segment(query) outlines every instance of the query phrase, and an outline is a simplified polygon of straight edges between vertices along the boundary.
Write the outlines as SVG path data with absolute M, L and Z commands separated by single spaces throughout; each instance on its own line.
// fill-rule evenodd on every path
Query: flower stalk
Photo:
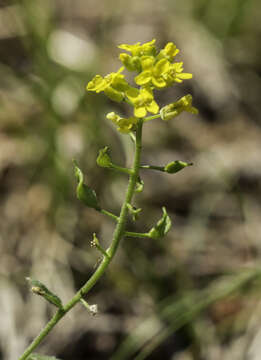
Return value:
M 107 146 L 100 150 L 96 161 L 99 166 L 126 174 L 129 178 L 125 198 L 118 216 L 102 208 L 95 191 L 85 182 L 83 173 L 74 160 L 74 168 L 77 181 L 76 197 L 87 206 L 113 219 L 116 223 L 111 243 L 107 249 L 103 248 L 95 234 L 91 243 L 102 255 L 102 259 L 99 265 L 92 275 L 67 304 L 63 305 L 60 298 L 39 281 L 30 279 L 33 292 L 58 308 L 56 312 L 51 319 L 20 357 L 19 360 L 25 360 L 65 315 L 80 302 L 86 307 L 91 314 L 97 314 L 97 304 L 90 305 L 83 299 L 103 275 L 114 257 L 121 241 L 124 237 L 151 238 L 157 240 L 166 235 L 171 227 L 171 220 L 165 208 L 162 207 L 163 214 L 157 223 L 148 232 L 140 233 L 126 231 L 127 220 L 130 214 L 134 222 L 142 210 L 132 205 L 132 200 L 135 193 L 140 193 L 143 189 L 144 184 L 139 174 L 140 169 L 157 170 L 173 174 L 192 164 L 176 160 L 164 166 L 141 165 L 142 139 L 143 124 L 155 119 L 169 120 L 185 111 L 196 115 L 197 109 L 192 106 L 192 96 L 188 94 L 177 101 L 165 106 L 161 110 L 154 97 L 154 91 L 163 89 L 191 78 L 192 74 L 183 72 L 183 63 L 174 61 L 179 51 L 173 43 L 168 43 L 162 50 L 158 51 L 155 46 L 155 39 L 145 44 L 138 43 L 133 45 L 122 44 L 118 47 L 131 54 L 122 53 L 119 57 L 123 65 L 117 72 L 113 72 L 103 77 L 97 74 L 87 85 L 87 91 L 102 92 L 111 100 L 118 102 L 125 102 L 133 107 L 133 115 L 127 118 L 111 112 L 105 116 L 115 124 L 119 132 L 130 136 L 135 148 L 133 164 L 130 169 L 116 165 L 112 161 Z M 133 78 L 138 87 L 131 86 L 124 77 L 123 70 L 133 71 L 139 73 Z M 153 114 L 147 116 L 147 112 Z
M 102 261 L 94 273 L 84 285 L 64 307 L 56 312 L 52 318 L 19 359 L 20 360 L 25 360 L 64 316 L 70 310 L 88 293 L 101 277 L 103 275 L 111 261 L 115 255 L 121 239 L 122 239 L 125 233 L 125 227 L 128 214 L 128 208 L 127 204 L 131 202 L 139 175 L 140 162 L 142 146 L 142 127 L 143 123 L 142 119 L 139 119 L 136 134 L 136 141 L 134 161 L 132 168 L 132 172 L 129 176 L 129 180 L 125 198 L 121 210 L 117 225 L 116 226 L 111 244 L 107 251 L 107 256 L 104 256 Z

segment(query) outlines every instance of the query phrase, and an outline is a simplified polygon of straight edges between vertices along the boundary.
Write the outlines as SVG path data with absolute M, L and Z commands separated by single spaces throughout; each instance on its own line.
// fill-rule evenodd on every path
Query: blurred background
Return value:
M 144 164 L 163 165 L 174 160 L 193 162 L 192 166 L 175 175 L 142 171 L 141 176 L 145 184 L 144 190 L 135 200 L 135 205 L 143 209 L 141 217 L 134 225 L 130 222 L 128 228 L 137 231 L 148 231 L 161 216 L 161 207 L 165 205 L 173 222 L 172 231 L 161 241 L 125 238 L 108 271 L 90 293 L 87 300 L 91 304 L 98 304 L 99 314 L 92 318 L 80 304 L 73 309 L 37 349 L 38 353 L 53 355 L 62 360 L 145 359 L 196 360 L 261 359 L 261 316 L 259 263 L 261 259 L 261 120 L 260 116 L 261 106 L 261 5 L 260 0 L 156 0 L 152 1 L 37 0 L 1 1 L 0 6 L 0 288 L 0 360 L 16 360 L 54 313 L 54 308 L 30 292 L 24 277 L 30 276 L 43 282 L 66 302 L 94 271 L 99 255 L 90 245 L 92 233 L 96 233 L 105 248 L 110 242 L 114 224 L 109 219 L 76 201 L 72 159 L 76 159 L 86 175 L 86 181 L 95 189 L 103 208 L 118 214 L 127 183 L 126 177 L 95 166 L 98 150 L 106 145 L 110 147 L 113 161 L 121 165 L 130 165 L 132 158 L 132 144 L 128 136 L 121 135 L 104 117 L 110 111 L 125 112 L 125 107 L 112 102 L 102 94 L 87 93 L 84 86 L 96 74 L 105 75 L 120 68 L 117 45 L 123 43 L 147 42 L 156 37 L 159 49 L 172 40 L 181 51 L 177 58 L 184 63 L 185 72 L 193 72 L 194 78 L 158 94 L 159 105 L 165 105 L 188 93 L 192 94 L 200 115 L 185 114 L 169 122 L 153 120 L 144 127 L 144 146 L 142 158 Z

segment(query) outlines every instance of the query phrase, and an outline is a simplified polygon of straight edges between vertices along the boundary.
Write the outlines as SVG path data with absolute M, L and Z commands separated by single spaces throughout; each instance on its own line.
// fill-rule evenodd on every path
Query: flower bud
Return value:
M 141 71 L 141 65 L 140 58 L 137 56 L 132 56 L 128 54 L 124 53 L 121 53 L 119 56 L 120 59 L 123 64 L 126 68 L 127 70 L 132 71 Z

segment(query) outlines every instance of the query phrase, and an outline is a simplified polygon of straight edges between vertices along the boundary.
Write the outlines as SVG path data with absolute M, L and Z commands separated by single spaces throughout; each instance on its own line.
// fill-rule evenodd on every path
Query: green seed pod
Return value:
M 76 190 L 76 194 L 78 199 L 84 203 L 88 207 L 96 209 L 98 211 L 102 210 L 101 209 L 98 203 L 97 197 L 95 191 L 88 186 L 89 185 L 84 184 L 83 179 L 83 174 L 79 167 L 77 165 L 75 161 L 74 160 L 75 171 L 75 175 L 77 179 L 78 183 Z
M 60 298 L 55 294 L 50 291 L 44 284 L 39 281 L 28 277 L 28 278 L 25 279 L 30 283 L 32 292 L 45 298 L 46 300 L 60 309 L 63 309 L 62 302 Z
M 188 166 L 192 166 L 194 164 L 192 163 L 188 163 L 181 161 L 178 160 L 171 162 L 167 164 L 164 168 L 164 171 L 171 174 L 175 173 L 179 171 Z
M 99 150 L 99 152 L 98 156 L 96 160 L 97 164 L 101 167 L 107 168 L 111 168 L 113 164 L 112 163 L 111 159 L 108 152 L 109 150 L 107 146 L 102 149 Z
M 162 208 L 163 212 L 163 216 L 162 217 L 157 223 L 148 233 L 149 236 L 154 239 L 158 239 L 161 238 L 167 234 L 171 227 L 171 220 L 167 213 L 166 208 L 164 207 Z

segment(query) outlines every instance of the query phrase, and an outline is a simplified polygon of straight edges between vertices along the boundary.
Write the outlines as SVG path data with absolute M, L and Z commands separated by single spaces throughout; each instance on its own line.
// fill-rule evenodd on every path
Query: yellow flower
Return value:
M 125 79 L 123 74 L 121 74 L 124 68 L 122 66 L 118 71 L 117 73 L 113 72 L 107 75 L 103 78 L 102 76 L 98 75 L 95 76 L 87 85 L 87 90 L 90 91 L 94 91 L 98 93 L 102 91 L 111 99 L 119 102 L 123 100 L 124 96 L 124 91 L 126 91 L 129 87 L 129 85 Z
M 132 56 L 128 54 L 124 53 L 121 53 L 119 56 L 120 61 L 121 61 L 126 68 L 127 69 L 130 71 L 136 71 L 140 72 L 141 70 L 141 64 L 140 57 L 136 56 Z
M 136 71 L 140 72 L 142 68 L 141 65 L 141 57 L 146 56 L 151 56 L 154 58 L 156 55 L 156 49 L 154 45 L 155 41 L 155 39 L 153 39 L 153 40 L 149 42 L 142 45 L 139 42 L 133 45 L 123 44 L 118 46 L 118 47 L 131 53 L 131 55 L 124 53 L 119 54 L 119 58 L 125 67 L 130 71 Z
M 177 48 L 175 44 L 171 42 L 170 42 L 165 45 L 164 49 L 162 49 L 159 53 L 157 57 L 157 59 L 160 59 L 165 58 L 170 61 L 173 61 L 174 57 L 178 54 L 180 50 L 178 49 Z
M 105 79 L 101 76 L 100 75 L 96 75 L 90 82 L 88 82 L 86 89 L 89 91 L 94 91 L 98 93 L 102 91 L 107 87 L 107 83 Z
M 190 79 L 192 78 L 192 74 L 190 73 L 183 73 L 183 62 L 176 62 L 172 64 L 170 64 L 170 67 L 168 73 L 164 74 L 165 77 L 169 87 L 170 86 L 175 82 L 180 83 L 181 83 L 186 79 Z
M 185 111 L 189 112 L 193 114 L 198 114 L 198 110 L 194 107 L 192 105 L 192 97 L 189 93 L 181 98 L 176 102 L 170 104 L 164 107 L 160 110 L 160 113 L 162 120 L 169 120 L 177 116 L 182 112 Z
M 134 56 L 153 55 L 157 54 L 156 53 L 156 49 L 154 45 L 156 40 L 154 39 L 151 41 L 143 44 L 142 46 L 140 42 L 139 42 L 133 45 L 123 44 L 119 45 L 118 47 L 129 52 Z
M 106 115 L 106 118 L 110 120 L 115 124 L 117 125 L 117 130 L 122 133 L 126 134 L 134 130 L 138 120 L 136 117 L 124 118 L 121 117 L 113 112 L 111 112 Z
M 147 111 L 155 114 L 159 111 L 159 107 L 155 100 L 154 99 L 153 94 L 151 89 L 147 88 L 143 88 L 139 90 L 135 88 L 130 88 L 126 91 L 126 95 L 131 102 L 133 103 L 134 109 L 134 113 L 135 117 L 141 118 L 147 115 Z
M 167 82 L 164 77 L 164 74 L 168 74 L 171 65 L 168 60 L 164 58 L 160 60 L 154 65 L 155 59 L 151 57 L 147 56 L 142 58 L 141 57 L 141 62 L 143 70 L 139 75 L 135 77 L 135 81 L 138 85 L 143 86 L 148 86 L 149 85 L 154 86 L 157 88 L 163 88 L 167 86 Z
M 162 58 L 158 61 L 155 62 L 155 58 L 149 56 L 141 57 L 141 65 L 143 70 L 140 74 L 135 77 L 135 81 L 137 85 L 144 86 L 150 86 L 155 88 L 160 89 L 173 85 L 173 83 L 181 83 L 183 80 L 192 78 L 192 74 L 188 73 L 183 73 L 183 62 L 176 62 L 172 64 L 166 58 Z

